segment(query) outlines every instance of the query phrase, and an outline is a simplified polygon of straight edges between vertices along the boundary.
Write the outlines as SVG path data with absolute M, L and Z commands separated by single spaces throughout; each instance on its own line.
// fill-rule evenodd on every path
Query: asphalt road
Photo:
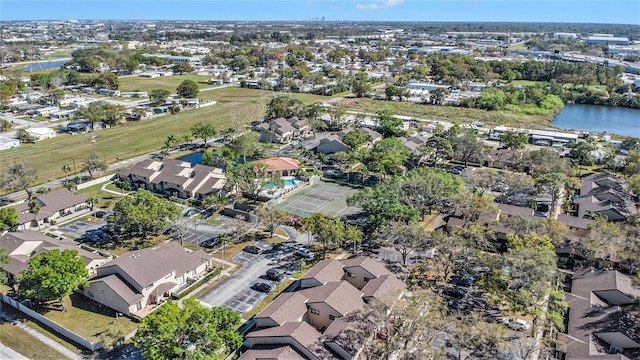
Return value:
M 25 357 L 16 352 L 0 343 L 0 359 L 13 360 L 27 360 L 29 359 Z

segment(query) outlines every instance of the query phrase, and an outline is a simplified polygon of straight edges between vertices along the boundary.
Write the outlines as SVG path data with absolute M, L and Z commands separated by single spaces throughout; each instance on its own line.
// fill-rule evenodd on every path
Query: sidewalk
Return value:
M 1 317 L 29 334 L 33 337 L 37 339 L 60 353 L 69 359 L 76 360 L 81 360 L 85 358 L 82 356 L 68 349 L 62 345 L 37 331 L 29 326 L 15 319 L 10 315 L 1 310 L 0 311 L 0 317 Z M 26 338 L 25 341 L 29 341 Z

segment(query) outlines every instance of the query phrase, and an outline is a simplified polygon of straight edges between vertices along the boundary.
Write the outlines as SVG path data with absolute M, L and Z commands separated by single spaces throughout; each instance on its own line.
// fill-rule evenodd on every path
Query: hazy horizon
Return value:
M 0 4 L 0 21 L 108 20 L 141 21 L 304 21 L 310 20 L 376 22 L 440 22 L 563 23 L 640 25 L 640 0 L 565 0 L 561 1 L 541 0 L 351 0 L 188 0 L 184 1 L 168 0 L 134 0 L 130 1 L 114 0 L 3 0 Z

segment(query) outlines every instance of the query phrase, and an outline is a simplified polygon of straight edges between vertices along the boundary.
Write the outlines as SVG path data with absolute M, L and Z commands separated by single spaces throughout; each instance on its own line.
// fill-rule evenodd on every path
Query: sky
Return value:
M 448 21 L 481 22 L 491 21 L 504 22 L 543 22 L 640 24 L 640 0 L 260 0 L 88 0 L 0 0 L 0 21 L 23 20 L 61 20 L 65 19 L 134 20 L 234 20 L 261 21 L 325 19 L 329 21 L 351 20 L 356 21 Z

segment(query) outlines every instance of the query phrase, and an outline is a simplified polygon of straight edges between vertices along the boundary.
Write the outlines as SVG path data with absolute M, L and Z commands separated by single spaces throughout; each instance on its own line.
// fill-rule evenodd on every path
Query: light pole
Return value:
M 92 134 L 90 142 L 92 143 L 93 147 L 93 155 L 94 157 L 96 153 L 95 149 L 96 141 L 96 137 L 97 136 L 93 135 Z

